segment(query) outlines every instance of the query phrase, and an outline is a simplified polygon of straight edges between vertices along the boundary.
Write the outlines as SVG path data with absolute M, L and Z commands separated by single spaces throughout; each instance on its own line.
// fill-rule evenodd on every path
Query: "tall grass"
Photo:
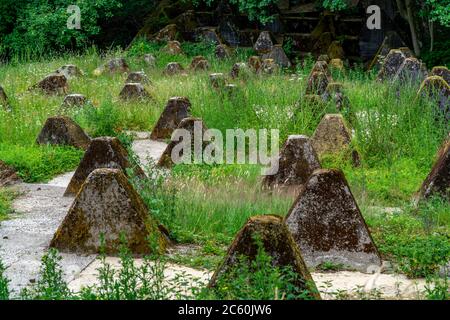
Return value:
M 11 63 L 0 67 L 0 82 L 10 98 L 13 112 L 0 111 L 0 159 L 16 167 L 21 177 L 30 182 L 44 181 L 59 173 L 76 168 L 82 153 L 69 148 L 43 147 L 35 144 L 36 136 L 47 118 L 58 114 L 63 97 L 46 97 L 39 93 L 27 91 L 29 87 L 47 74 L 68 63 L 76 64 L 86 74 L 82 77 L 70 80 L 70 92 L 84 94 L 93 104 L 83 110 L 66 112 L 92 136 L 115 135 L 126 129 L 148 131 L 152 129 L 169 98 L 175 96 L 186 96 L 192 101 L 192 115 L 203 118 L 207 127 L 223 130 L 234 128 L 280 129 L 281 144 L 290 134 L 305 134 L 311 136 L 324 114 L 338 112 L 332 103 L 327 104 L 320 110 L 305 102 L 304 95 L 306 79 L 312 65 L 311 58 L 298 66 L 295 73 L 281 72 L 271 76 L 252 76 L 246 80 L 239 79 L 231 81 L 238 85 L 238 92 L 231 97 L 212 89 L 209 80 L 209 72 L 193 72 L 188 69 L 192 56 L 202 52 L 211 62 L 211 72 L 229 73 L 234 62 L 246 60 L 252 52 L 241 50 L 229 60 L 221 61 L 214 58 L 209 47 L 184 46 L 187 55 L 171 56 L 157 50 L 159 46 L 143 43 L 127 52 L 113 51 L 102 54 L 93 49 L 82 55 L 68 55 L 45 60 Z M 361 155 L 362 163 L 358 168 L 337 160 L 323 161 L 323 166 L 343 169 L 358 202 L 375 233 L 391 232 L 378 227 L 381 222 L 392 223 L 387 216 L 372 215 L 370 207 L 398 207 L 403 210 L 405 228 L 417 222 L 425 237 L 434 232 L 449 234 L 450 211 L 447 203 L 439 202 L 431 208 L 421 208 L 417 211 L 409 210 L 410 200 L 430 170 L 437 150 L 448 133 L 448 124 L 436 117 L 434 105 L 423 97 L 417 97 L 417 86 L 397 87 L 391 84 L 374 82 L 374 76 L 357 68 L 335 76 L 344 86 L 354 117 L 344 115 L 354 131 L 353 144 Z M 169 184 L 174 199 L 165 198 L 158 204 L 153 203 L 153 210 L 172 232 L 177 240 L 185 242 L 204 242 L 212 239 L 222 245 L 228 244 L 247 218 L 256 214 L 286 214 L 294 199 L 290 197 L 264 194 L 260 189 L 259 166 L 178 166 L 173 169 Z M 113 56 L 125 56 L 133 71 L 144 70 L 152 81 L 146 88 L 152 96 L 152 100 L 123 102 L 117 98 L 127 75 L 92 75 L 95 69 Z M 187 70 L 188 74 L 169 77 L 163 75 L 163 67 L 170 61 L 180 62 Z M 157 59 L 157 68 L 147 67 L 140 55 L 144 53 L 153 53 Z M 151 192 L 147 192 L 148 199 L 162 196 Z M 387 240 L 379 236 L 380 244 Z

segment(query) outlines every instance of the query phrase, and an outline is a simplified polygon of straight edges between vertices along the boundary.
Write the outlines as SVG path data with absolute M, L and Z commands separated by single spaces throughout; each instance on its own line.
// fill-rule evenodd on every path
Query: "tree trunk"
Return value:
M 411 34 L 413 45 L 414 51 L 416 56 L 420 56 L 421 51 L 416 29 L 415 24 L 413 10 L 413 5 L 412 0 L 406 0 L 405 3 L 409 25 L 410 27 Z
M 431 53 L 434 49 L 434 23 L 433 21 L 429 21 L 429 25 L 430 39 L 430 51 Z

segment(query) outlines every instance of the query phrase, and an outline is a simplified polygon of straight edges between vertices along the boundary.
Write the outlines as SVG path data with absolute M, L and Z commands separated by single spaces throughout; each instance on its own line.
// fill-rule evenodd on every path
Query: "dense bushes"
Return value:
M 154 4 L 154 1 L 136 0 L 129 1 L 121 0 L 33 0 L 29 1 L 21 0 L 3 0 L 0 4 L 0 57 L 4 59 L 14 56 L 41 56 L 53 51 L 74 50 L 82 49 L 94 42 L 98 45 L 109 46 L 114 44 L 121 45 L 127 45 L 137 32 L 145 16 Z M 70 5 L 76 5 L 80 7 L 81 13 L 81 30 L 67 29 L 67 22 L 72 13 L 66 11 Z M 121 30 L 116 30 L 119 25 Z

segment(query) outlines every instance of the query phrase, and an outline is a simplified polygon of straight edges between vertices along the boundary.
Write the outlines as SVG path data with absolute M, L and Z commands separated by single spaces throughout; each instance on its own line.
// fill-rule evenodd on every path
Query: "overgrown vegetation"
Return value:
M 200 279 L 189 276 L 182 272 L 177 272 L 169 279 L 165 273 L 168 267 L 165 257 L 156 254 L 144 257 L 137 263 L 124 242 L 119 253 L 120 266 L 116 268 L 111 265 L 103 253 L 99 255 L 100 266 L 97 270 L 96 282 L 90 286 L 82 287 L 80 291 L 70 290 L 68 285 L 65 281 L 60 263 L 61 258 L 55 249 L 51 249 L 42 257 L 40 271 L 36 283 L 24 289 L 17 295 L 11 296 L 8 287 L 9 280 L 4 276 L 5 269 L 0 259 L 0 300 L 16 299 L 35 300 L 153 300 L 186 299 L 257 299 L 270 300 L 311 299 L 309 291 L 300 289 L 296 287 L 298 275 L 289 268 L 272 268 L 272 258 L 260 248 L 254 262 L 241 259 L 227 278 L 220 278 L 216 287 L 212 288 L 207 287 L 205 280 Z
M 110 47 L 116 45 L 126 46 L 132 40 L 133 34 L 137 32 L 142 24 L 146 15 L 155 5 L 156 1 L 150 0 L 79 0 L 75 1 L 69 0 L 58 0 L 54 1 L 40 0 L 20 0 L 16 1 L 4 0 L 0 3 L 0 60 L 7 58 L 34 59 L 50 53 L 58 53 L 83 50 L 94 42 L 98 45 Z M 68 6 L 76 5 L 80 8 L 81 20 L 81 29 L 67 28 L 69 18 L 75 13 Z
M 7 218 L 10 213 L 12 212 L 11 205 L 15 195 L 12 191 L 8 190 L 5 188 L 0 188 L 0 221 L 1 221 Z
M 304 102 L 305 81 L 312 64 L 310 59 L 297 66 L 295 73 L 281 72 L 270 77 L 253 75 L 244 81 L 235 81 L 240 90 L 233 96 L 220 95 L 210 88 L 208 72 L 190 72 L 188 76 L 165 77 L 161 71 L 167 62 L 176 61 L 187 67 L 194 55 L 203 54 L 209 59 L 212 71 L 228 73 L 234 62 L 246 60 L 252 52 L 241 50 L 229 60 L 219 61 L 213 58 L 211 48 L 206 44 L 184 46 L 187 54 L 183 56 L 170 56 L 158 50 L 162 45 L 140 41 L 127 52 L 111 51 L 104 57 L 93 49 L 82 55 L 67 55 L 46 60 L 23 63 L 12 62 L 0 68 L 0 82 L 10 98 L 12 112 L 0 110 L 0 159 L 16 168 L 21 178 L 28 182 L 46 181 L 58 174 L 73 170 L 84 152 L 66 147 L 39 146 L 35 144 L 36 136 L 48 117 L 59 113 L 63 97 L 47 97 L 26 89 L 46 74 L 69 62 L 78 65 L 86 75 L 70 81 L 70 92 L 85 94 L 93 104 L 81 110 L 64 111 L 92 136 L 115 135 L 129 147 L 132 142 L 124 132 L 128 130 L 151 131 L 170 96 L 188 96 L 191 102 L 193 115 L 202 118 L 208 127 L 223 130 L 230 128 L 275 128 L 280 130 L 281 144 L 290 134 L 305 134 L 311 136 L 323 115 L 338 112 L 332 103 L 325 105 L 320 110 Z M 373 81 L 375 75 L 364 73 L 360 67 L 335 77 L 344 83 L 345 92 L 349 98 L 352 112 L 344 115 L 355 132 L 354 147 L 360 152 L 362 163 L 357 169 L 341 158 L 322 159 L 323 167 L 337 167 L 343 170 L 384 258 L 394 262 L 397 270 L 411 277 L 433 277 L 449 259 L 450 208 L 448 203 L 439 198 L 412 208 L 411 199 L 430 170 L 437 150 L 448 133 L 444 118 L 437 119 L 433 103 L 415 95 L 418 88 L 410 86 L 402 87 L 399 95 L 388 85 Z M 286 214 L 294 198 L 284 195 L 269 195 L 260 189 L 260 167 L 255 165 L 177 165 L 168 173 L 161 172 L 151 163 L 144 167 L 151 179 L 143 181 L 133 181 L 153 215 L 170 230 L 172 238 L 178 242 L 202 245 L 204 249 L 188 263 L 213 270 L 222 258 L 226 248 L 248 217 L 258 214 Z M 93 299 L 153 296 L 147 290 L 140 293 L 119 290 L 124 286 L 129 288 L 144 275 L 116 283 L 106 267 L 102 273 L 104 289 L 85 291 L 81 296 L 66 292 L 54 262 L 57 254 L 50 252 L 43 264 L 51 277 L 38 282 L 39 288 L 26 294 L 33 298 L 86 298 Z M 133 70 L 145 70 L 153 83 L 145 87 L 154 98 L 147 102 L 122 102 L 117 98 L 125 80 L 124 75 L 93 76 L 93 70 L 110 57 L 125 55 Z M 236 291 L 213 293 L 219 297 L 237 297 L 250 293 L 250 280 L 237 278 Z M 273 286 L 280 288 L 280 269 L 273 274 L 255 273 L 258 277 L 268 276 L 278 280 L 263 284 L 273 298 Z M 157 68 L 146 67 L 140 56 L 150 52 L 157 57 Z M 9 196 L 0 192 L 0 214 L 8 211 Z M 429 297 L 445 297 L 439 286 L 430 286 Z M 148 260 L 146 272 L 154 277 L 161 269 Z M 125 264 L 126 273 L 144 273 L 141 269 Z M 50 288 L 54 285 L 61 286 L 57 291 Z M 244 275 L 246 266 L 237 271 Z M 262 292 L 251 292 L 257 298 Z M 337 266 L 324 266 L 331 270 Z M 396 208 L 393 214 L 388 207 Z M 118 274 L 119 279 L 127 276 Z

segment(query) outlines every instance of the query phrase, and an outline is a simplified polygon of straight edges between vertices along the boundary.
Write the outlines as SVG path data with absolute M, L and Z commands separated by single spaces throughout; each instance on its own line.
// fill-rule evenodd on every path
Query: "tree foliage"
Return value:
M 113 43 L 128 44 L 120 38 L 126 35 L 132 38 L 146 15 L 154 6 L 155 0 L 0 0 L 0 57 L 10 57 L 15 55 L 32 54 L 40 55 L 51 51 L 72 50 L 82 49 L 94 41 L 101 42 L 106 38 L 110 41 L 104 45 L 109 45 Z M 76 5 L 80 7 L 81 15 L 81 30 L 67 28 L 68 19 L 73 14 L 67 11 L 69 5 Z M 133 24 L 137 25 L 133 29 Z
M 450 0 L 426 0 L 422 1 L 418 1 L 418 3 L 422 8 L 420 12 L 421 16 L 428 18 L 431 21 L 436 22 L 443 26 L 450 27 Z

